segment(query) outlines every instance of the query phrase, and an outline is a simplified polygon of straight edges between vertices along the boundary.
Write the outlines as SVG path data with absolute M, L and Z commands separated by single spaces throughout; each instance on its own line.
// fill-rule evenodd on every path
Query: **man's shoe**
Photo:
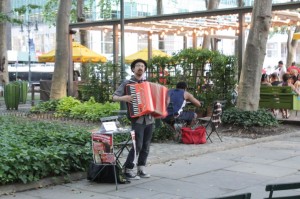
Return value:
M 143 171 L 138 171 L 137 174 L 139 177 L 144 178 L 149 178 L 152 176 L 150 174 L 146 173 Z
M 125 169 L 125 176 L 127 180 L 138 180 L 141 178 L 135 174 L 133 170 L 134 169 Z
M 145 172 L 144 170 L 144 166 L 138 166 L 138 170 L 137 175 L 142 178 L 150 178 L 151 175 Z

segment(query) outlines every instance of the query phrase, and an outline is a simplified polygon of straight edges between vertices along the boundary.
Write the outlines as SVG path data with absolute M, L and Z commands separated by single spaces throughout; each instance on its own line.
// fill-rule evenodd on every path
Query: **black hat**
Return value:
M 141 59 L 138 59 L 134 60 L 131 64 L 131 70 L 133 71 L 134 66 L 135 68 L 136 63 L 141 62 L 145 65 L 145 72 L 147 69 L 147 64 L 145 60 Z
M 283 64 L 283 61 L 279 61 L 278 64 Z

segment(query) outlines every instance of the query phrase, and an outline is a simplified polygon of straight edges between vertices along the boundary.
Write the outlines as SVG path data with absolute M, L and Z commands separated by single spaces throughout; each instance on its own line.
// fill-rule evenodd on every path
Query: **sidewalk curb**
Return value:
M 3 195 L 9 195 L 19 192 L 46 187 L 52 185 L 58 185 L 66 183 L 73 181 L 80 180 L 86 178 L 86 172 L 79 172 L 71 174 L 70 175 L 69 177 L 64 176 L 52 177 L 42 179 L 36 182 L 32 182 L 27 184 L 17 183 L 18 184 L 2 185 L 0 187 L 0 198 L 2 194 Z

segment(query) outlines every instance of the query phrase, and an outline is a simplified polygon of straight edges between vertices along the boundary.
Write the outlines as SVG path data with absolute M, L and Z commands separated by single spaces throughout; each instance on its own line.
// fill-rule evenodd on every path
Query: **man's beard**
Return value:
M 141 77 L 143 74 L 144 73 L 143 70 L 139 70 L 138 72 L 137 70 L 136 76 L 137 76 Z

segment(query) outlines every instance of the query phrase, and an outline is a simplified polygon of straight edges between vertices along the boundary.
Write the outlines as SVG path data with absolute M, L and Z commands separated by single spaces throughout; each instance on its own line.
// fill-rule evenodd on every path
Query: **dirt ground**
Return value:
M 291 123 L 284 123 L 286 124 L 281 124 L 277 127 L 252 127 L 246 128 L 238 127 L 234 126 L 222 125 L 218 128 L 218 131 L 222 134 L 228 136 L 236 137 L 249 138 L 253 138 L 253 139 L 270 136 L 272 135 L 276 135 L 293 132 L 298 131 L 300 130 L 300 122 L 299 124 Z

